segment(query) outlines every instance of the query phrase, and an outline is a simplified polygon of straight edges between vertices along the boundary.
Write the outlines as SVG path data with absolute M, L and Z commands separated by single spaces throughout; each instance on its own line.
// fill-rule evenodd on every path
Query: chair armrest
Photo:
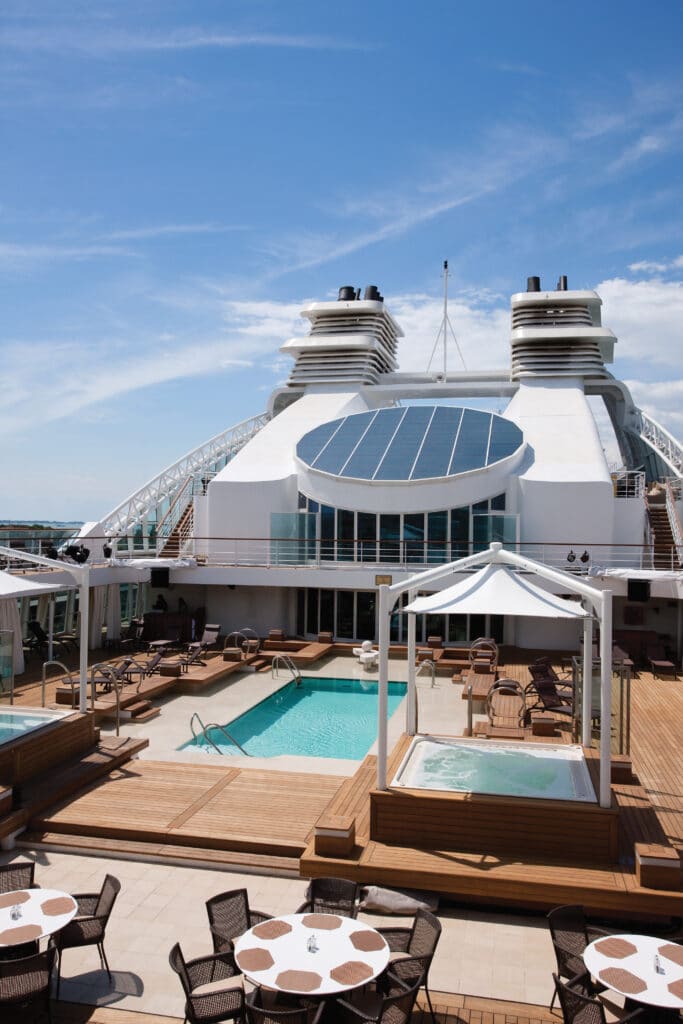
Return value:
M 76 901 L 78 907 L 77 912 L 77 917 L 90 917 L 94 916 L 97 903 L 99 899 L 99 893 L 95 894 L 72 894 L 72 898 Z
M 249 913 L 250 926 L 253 927 L 260 923 L 273 919 L 273 915 L 267 914 L 267 913 L 255 910 L 250 910 Z
M 188 976 L 193 989 L 201 985 L 234 977 L 240 973 L 233 956 L 232 951 L 226 951 L 196 958 L 187 962 L 186 967 Z
M 398 927 L 388 927 L 375 929 L 383 936 L 391 952 L 406 952 L 412 931 L 410 928 Z
M 312 907 L 311 901 L 306 901 L 299 906 L 299 908 L 294 912 L 297 914 L 307 913 L 311 911 Z
M 371 1014 L 367 1014 L 359 1007 L 341 998 L 337 998 L 328 1007 L 328 1011 L 329 1019 L 334 1021 L 337 1024 L 356 1024 L 356 1022 L 372 1022 L 377 1021 L 377 1017 Z

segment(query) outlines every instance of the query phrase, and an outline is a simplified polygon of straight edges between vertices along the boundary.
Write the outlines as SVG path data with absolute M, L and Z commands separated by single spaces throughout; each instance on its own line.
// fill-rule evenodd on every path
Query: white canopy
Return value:
M 5 571 L 0 571 L 0 600 L 13 597 L 18 598 L 43 595 L 67 589 L 74 584 L 61 583 L 60 585 L 46 584 L 12 574 Z
M 501 563 L 492 563 L 445 590 L 426 596 L 417 598 L 404 608 L 403 612 L 442 614 L 480 614 L 582 619 L 590 615 L 577 601 L 566 599 L 550 593 L 531 582 L 529 578 Z

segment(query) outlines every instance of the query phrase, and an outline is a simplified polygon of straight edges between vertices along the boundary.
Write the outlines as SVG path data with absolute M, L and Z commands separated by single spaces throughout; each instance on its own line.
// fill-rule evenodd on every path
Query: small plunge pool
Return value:
M 428 736 L 416 736 L 412 742 L 392 782 L 393 787 L 573 801 L 597 802 L 582 748 L 574 745 L 523 743 Z

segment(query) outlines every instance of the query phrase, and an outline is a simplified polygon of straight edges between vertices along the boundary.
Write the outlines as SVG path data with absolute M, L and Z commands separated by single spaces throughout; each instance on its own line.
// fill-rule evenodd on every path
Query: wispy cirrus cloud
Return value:
M 0 46 L 16 51 L 73 54 L 90 57 L 106 57 L 117 54 L 143 54 L 213 49 L 224 50 L 247 48 L 312 50 L 369 50 L 375 47 L 363 40 L 346 40 L 340 37 L 256 32 L 235 32 L 189 26 L 165 32 L 129 31 L 103 26 L 86 28 L 47 26 L 40 28 L 17 26 L 0 30 Z
M 537 77 L 545 75 L 543 70 L 535 66 L 526 63 L 504 62 L 500 62 L 493 65 L 493 69 L 502 73 L 516 74 Z
M 112 240 L 139 240 L 152 239 L 170 236 L 217 234 L 248 230 L 248 225 L 223 225 L 211 223 L 181 223 L 175 224 L 169 223 L 133 228 L 120 229 L 108 232 L 103 237 Z
M 134 257 L 136 253 L 121 246 L 102 244 L 69 244 L 0 242 L 0 270 L 11 271 L 20 271 L 33 268 L 37 266 L 69 262 L 81 262 L 110 257 Z

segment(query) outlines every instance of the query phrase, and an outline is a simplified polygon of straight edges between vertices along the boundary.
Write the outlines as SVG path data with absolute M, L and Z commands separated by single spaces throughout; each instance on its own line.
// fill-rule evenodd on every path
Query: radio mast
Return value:
M 447 368 L 448 334 L 449 330 L 461 361 L 463 365 L 463 369 L 467 369 L 464 358 L 448 314 L 448 281 L 449 277 L 448 260 L 443 261 L 444 294 L 443 317 L 436 338 L 427 368 L 428 373 L 440 343 L 442 344 L 443 352 L 443 379 L 447 380 Z

